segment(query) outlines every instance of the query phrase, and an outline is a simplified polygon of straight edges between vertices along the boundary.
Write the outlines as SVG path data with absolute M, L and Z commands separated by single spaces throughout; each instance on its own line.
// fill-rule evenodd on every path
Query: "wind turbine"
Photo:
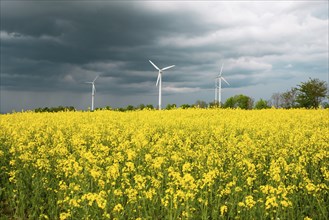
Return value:
M 225 79 L 222 75 L 223 65 L 224 64 L 222 64 L 220 72 L 216 78 L 215 79 L 215 102 L 217 101 L 220 106 L 221 104 L 221 88 L 222 84 L 221 80 L 223 80 L 226 84 L 230 85 Z
M 156 69 L 158 70 L 158 75 L 156 85 L 157 87 L 159 84 L 159 110 L 161 110 L 161 91 L 162 87 L 161 89 L 162 85 L 162 73 L 163 71 L 171 68 L 175 66 L 176 65 L 169 66 L 161 69 L 156 66 L 150 59 L 149 61 L 155 68 Z
M 99 76 L 98 74 L 92 82 L 86 82 L 84 83 L 91 84 L 92 84 L 92 102 L 91 109 L 93 112 L 94 108 L 94 99 L 96 90 L 95 86 L 95 82 L 96 80 Z

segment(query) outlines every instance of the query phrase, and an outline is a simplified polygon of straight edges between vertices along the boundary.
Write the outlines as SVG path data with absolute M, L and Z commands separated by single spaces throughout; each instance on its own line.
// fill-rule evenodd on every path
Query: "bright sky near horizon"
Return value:
M 237 94 L 249 95 L 256 100 L 260 98 L 269 99 L 273 93 L 285 91 L 310 78 L 317 78 L 328 82 L 328 31 L 328 1 L 92 1 L 1 1 L 1 51 L 0 112 L 8 112 L 12 110 L 33 109 L 38 107 L 73 106 L 79 109 L 87 109 L 91 104 L 91 86 L 82 82 L 94 80 L 95 76 L 100 75 L 96 82 L 95 108 L 109 105 L 113 107 L 123 107 L 128 105 L 149 104 L 157 106 L 158 100 L 158 89 L 155 85 L 158 73 L 147 60 L 151 60 L 161 68 L 172 65 L 176 67 L 164 72 L 162 80 L 163 95 L 162 106 L 171 103 L 182 104 L 186 103 L 193 104 L 197 99 L 209 102 L 214 100 L 215 78 L 219 72 L 221 64 L 224 63 L 223 75 L 231 86 L 223 85 L 222 100 Z

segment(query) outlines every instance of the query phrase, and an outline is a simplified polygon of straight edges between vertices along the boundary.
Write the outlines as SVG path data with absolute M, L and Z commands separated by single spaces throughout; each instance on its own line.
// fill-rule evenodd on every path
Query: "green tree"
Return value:
M 278 92 L 279 93 L 273 93 L 271 97 L 271 105 L 275 107 L 276 108 L 277 108 L 281 107 L 282 101 L 282 94 Z
M 166 108 L 167 110 L 174 109 L 176 108 L 176 104 L 167 104 Z
M 297 103 L 296 104 L 297 88 L 291 88 L 291 90 L 289 90 L 281 94 L 281 101 L 280 106 L 284 108 L 288 109 L 296 107 Z
M 201 100 L 197 100 L 195 104 L 196 107 L 199 108 L 207 108 L 207 103 L 206 102 Z
M 311 79 L 311 78 L 306 82 L 302 82 L 297 88 L 297 96 L 296 101 L 299 105 L 300 107 L 311 108 L 318 108 L 322 100 L 326 97 L 327 91 L 327 83 L 318 79 Z
M 145 108 L 150 109 L 154 109 L 154 106 L 151 104 L 149 104 L 145 106 L 147 107 Z
M 137 106 L 137 109 L 143 110 L 145 107 L 145 105 L 143 104 L 141 104 Z
M 251 97 L 247 96 L 240 94 L 242 95 L 238 95 L 237 98 L 236 97 L 238 107 L 240 107 L 242 109 L 252 109 L 253 105 L 253 99 Z
M 255 107 L 255 109 L 266 109 L 271 107 L 269 106 L 267 101 L 262 99 L 260 99 L 260 100 L 256 102 Z
M 126 108 L 127 111 L 131 111 L 134 110 L 134 106 L 130 105 L 129 104 Z
M 233 97 L 231 97 L 227 99 L 226 100 L 223 106 L 225 108 L 236 108 L 235 104 L 236 104 L 235 98 Z
M 189 104 L 182 104 L 180 107 L 180 108 L 185 109 L 187 109 L 191 107 Z
M 324 109 L 328 109 L 329 107 L 329 103 L 328 102 L 324 102 L 322 105 L 322 106 Z
M 219 102 L 215 100 L 214 101 L 209 103 L 209 107 L 213 108 L 217 108 L 220 107 Z
M 227 108 L 236 108 L 238 107 L 242 109 L 252 109 L 253 105 L 253 99 L 251 97 L 244 95 L 240 94 L 232 97 L 228 98 L 224 104 L 224 107 Z
M 50 107 L 38 108 L 33 111 L 37 112 L 58 112 L 71 111 L 75 111 L 75 108 L 72 106 L 60 106 L 56 107 Z

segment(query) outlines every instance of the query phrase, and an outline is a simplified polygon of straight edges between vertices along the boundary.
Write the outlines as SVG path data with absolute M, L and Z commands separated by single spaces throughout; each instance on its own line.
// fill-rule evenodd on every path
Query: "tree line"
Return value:
M 56 112 L 71 111 L 76 111 L 76 109 L 72 106 L 60 106 L 56 107 L 47 107 L 39 108 L 41 107 L 34 109 L 34 112 Z
M 288 109 L 293 108 L 329 108 L 329 102 L 322 102 L 325 98 L 329 99 L 328 92 L 328 86 L 326 82 L 318 79 L 314 79 L 310 78 L 307 82 L 302 82 L 298 85 L 285 92 L 279 93 L 274 93 L 269 100 L 259 99 L 256 103 L 252 97 L 241 94 L 236 95 L 229 98 L 223 103 L 219 103 L 214 101 L 208 103 L 202 100 L 198 100 L 193 104 L 183 104 L 179 106 L 179 108 L 185 109 L 192 108 L 229 108 L 252 109 L 262 109 L 271 108 L 271 107 Z M 112 108 L 109 106 L 102 108 L 96 108 L 96 110 L 111 110 L 125 112 L 123 111 L 128 111 L 148 109 L 156 109 L 152 104 L 141 104 L 137 106 L 129 105 L 124 108 Z M 60 107 L 47 108 L 38 108 L 33 111 L 37 112 L 47 112 L 70 111 L 77 111 L 73 106 L 58 106 Z M 168 104 L 165 109 L 169 110 L 177 108 L 177 104 Z
M 262 109 L 271 108 L 271 107 L 288 109 L 293 108 L 318 108 L 320 107 L 325 108 L 329 108 L 329 102 L 322 102 L 325 98 L 329 99 L 328 92 L 328 86 L 326 82 L 318 79 L 314 79 L 310 78 L 307 82 L 302 82 L 298 85 L 296 87 L 292 87 L 291 89 L 281 93 L 279 92 L 272 95 L 270 100 L 259 99 L 255 104 L 254 100 L 250 97 L 241 94 L 228 98 L 222 106 L 225 108 L 236 108 L 238 107 L 242 109 Z
M 285 92 L 281 93 L 274 93 L 271 98 L 272 103 L 271 103 L 274 107 L 279 108 L 287 108 L 285 109 L 294 108 L 318 108 L 322 104 L 324 108 L 328 108 L 329 102 L 322 102 L 325 98 L 329 98 L 328 93 L 328 86 L 326 82 L 318 79 L 312 79 L 310 78 L 307 82 L 303 82 L 295 87 L 293 87 Z

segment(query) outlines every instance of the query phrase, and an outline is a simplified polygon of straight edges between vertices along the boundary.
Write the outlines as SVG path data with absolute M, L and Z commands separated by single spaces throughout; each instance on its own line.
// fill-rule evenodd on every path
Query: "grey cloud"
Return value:
M 115 1 L 105 2 L 71 1 L 67 2 L 59 1 L 1 1 L 1 89 L 13 91 L 64 91 L 78 93 L 90 91 L 81 82 L 92 79 L 97 75 L 101 76 L 97 83 L 98 94 L 114 94 L 122 97 L 136 94 L 140 96 L 156 95 L 157 89 L 155 85 L 157 71 L 148 63 L 149 58 L 160 67 L 177 65 L 164 73 L 164 95 L 186 92 L 187 97 L 191 91 L 204 91 L 212 97 L 213 79 L 219 72 L 220 65 L 224 62 L 224 75 L 231 84 L 231 88 L 240 88 L 268 84 L 289 78 L 289 82 L 300 82 L 300 72 L 315 72 L 325 80 L 328 73 L 328 31 L 327 27 L 328 12 L 322 8 L 328 7 L 328 2 L 291 2 L 267 3 L 255 2 L 251 3 L 207 2 L 181 2 Z

